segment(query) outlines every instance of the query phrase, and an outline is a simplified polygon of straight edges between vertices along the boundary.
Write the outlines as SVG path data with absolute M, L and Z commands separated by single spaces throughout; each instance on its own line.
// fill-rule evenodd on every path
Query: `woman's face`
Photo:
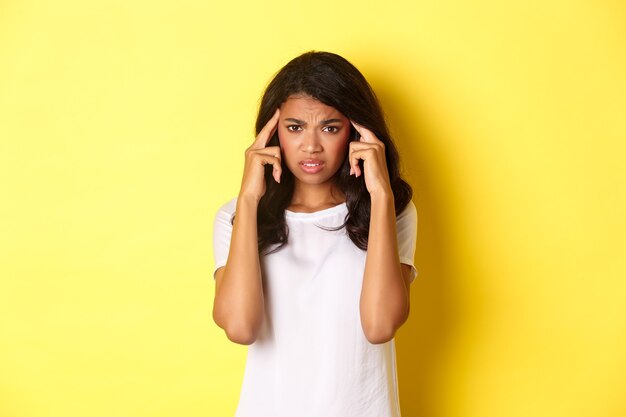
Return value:
M 296 181 L 308 184 L 323 184 L 330 180 L 341 166 L 347 154 L 351 123 L 346 117 L 334 108 L 326 105 L 315 99 L 307 96 L 291 96 L 280 107 L 279 125 L 277 130 L 283 158 L 289 170 L 294 174 Z

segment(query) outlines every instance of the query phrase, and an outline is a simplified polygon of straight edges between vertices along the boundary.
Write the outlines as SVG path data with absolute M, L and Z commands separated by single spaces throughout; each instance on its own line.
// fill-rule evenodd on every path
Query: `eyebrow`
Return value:
M 324 125 L 332 123 L 341 122 L 343 121 L 341 119 L 333 118 L 334 119 L 329 119 L 323 120 L 317 125 Z M 295 123 L 299 125 L 308 125 L 305 121 L 293 118 L 286 118 L 285 121 L 287 121 Z

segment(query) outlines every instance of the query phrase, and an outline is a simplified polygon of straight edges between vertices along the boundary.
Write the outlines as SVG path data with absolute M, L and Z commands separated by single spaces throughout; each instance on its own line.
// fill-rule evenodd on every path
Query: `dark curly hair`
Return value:
M 309 51 L 293 59 L 276 74 L 267 87 L 262 97 L 256 122 L 257 135 L 273 115 L 277 108 L 291 96 L 307 95 L 337 110 L 345 116 L 370 130 L 384 143 L 386 161 L 394 197 L 396 215 L 402 212 L 412 198 L 412 190 L 409 184 L 401 178 L 399 170 L 399 155 L 391 137 L 380 105 L 374 91 L 359 70 L 344 58 L 336 54 L 327 52 Z M 259 253 L 272 253 L 282 248 L 287 242 L 289 233 L 285 218 L 285 211 L 291 202 L 294 189 L 294 177 L 283 161 L 281 183 L 276 183 L 272 175 L 272 166 L 268 164 L 265 168 L 266 192 L 258 203 L 257 222 Z M 344 224 L 338 228 L 346 227 L 347 233 L 355 245 L 363 250 L 367 250 L 369 231 L 371 200 L 362 175 L 357 178 L 349 175 L 350 169 L 349 160 L 347 155 L 342 165 L 334 176 L 335 183 L 345 193 L 348 212 Z M 279 146 L 277 131 L 266 146 Z M 351 124 L 350 141 L 359 140 L 358 133 Z M 279 244 L 271 250 L 267 251 L 273 244 Z M 363 173 L 363 160 L 359 163 Z

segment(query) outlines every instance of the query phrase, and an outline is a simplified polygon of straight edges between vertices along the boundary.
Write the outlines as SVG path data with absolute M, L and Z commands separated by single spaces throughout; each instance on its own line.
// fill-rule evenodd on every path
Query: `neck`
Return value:
M 345 195 L 333 182 L 329 181 L 327 183 L 319 184 L 306 184 L 296 181 L 290 207 L 294 208 L 295 207 L 305 209 L 321 209 L 337 205 L 345 202 Z

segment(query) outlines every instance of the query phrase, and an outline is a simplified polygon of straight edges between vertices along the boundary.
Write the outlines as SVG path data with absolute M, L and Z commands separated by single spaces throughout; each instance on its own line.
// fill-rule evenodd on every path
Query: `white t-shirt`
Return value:
M 365 338 L 360 319 L 359 304 L 366 254 L 349 239 L 345 227 L 337 231 L 327 231 L 316 225 L 335 227 L 342 224 L 348 211 L 346 203 L 312 213 L 286 212 L 286 221 L 289 229 L 288 244 L 277 252 L 260 258 L 266 309 L 262 327 L 255 342 L 248 346 L 247 359 L 236 417 L 400 417 L 394 339 L 382 344 L 372 344 Z M 416 244 L 417 212 L 412 201 L 396 220 L 400 262 L 412 266 L 411 283 L 418 274 L 413 261 Z M 213 241 L 215 262 L 214 272 L 226 264 L 232 228 L 231 220 L 236 208 L 236 197 L 221 207 L 215 216 Z

